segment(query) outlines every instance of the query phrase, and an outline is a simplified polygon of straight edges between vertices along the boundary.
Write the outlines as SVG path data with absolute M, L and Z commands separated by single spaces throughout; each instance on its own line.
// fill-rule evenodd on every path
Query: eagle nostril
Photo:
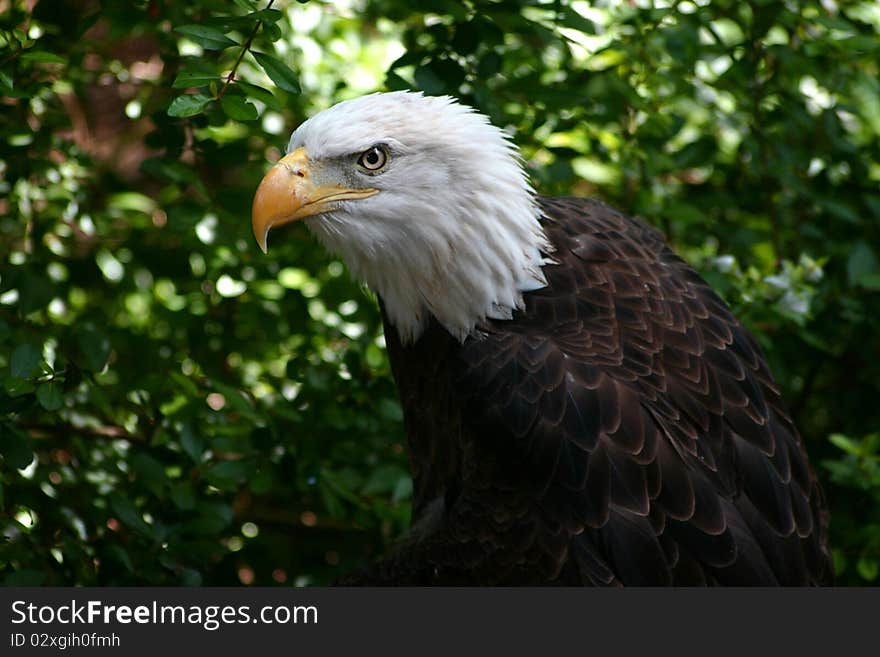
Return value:
M 305 178 L 306 174 L 301 167 L 294 167 L 287 163 L 284 163 L 285 168 L 287 169 L 289 173 L 296 176 L 301 178 Z

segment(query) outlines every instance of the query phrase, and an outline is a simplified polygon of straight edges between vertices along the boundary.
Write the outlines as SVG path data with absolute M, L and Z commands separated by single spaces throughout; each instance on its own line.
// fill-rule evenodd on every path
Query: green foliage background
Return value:
M 375 301 L 299 227 L 273 235 L 271 253 L 262 256 L 249 233 L 252 192 L 298 122 L 336 100 L 384 88 L 453 94 L 486 113 L 518 142 L 541 192 L 595 195 L 659 225 L 757 333 L 789 402 L 829 497 L 838 579 L 843 584 L 877 583 L 880 560 L 880 60 L 880 6 L 871 0 L 604 2 L 350 0 L 344 3 L 234 0 L 50 1 L 0 2 L 0 578 L 6 584 L 323 584 L 383 552 L 407 524 L 410 489 L 400 412 L 389 373 Z

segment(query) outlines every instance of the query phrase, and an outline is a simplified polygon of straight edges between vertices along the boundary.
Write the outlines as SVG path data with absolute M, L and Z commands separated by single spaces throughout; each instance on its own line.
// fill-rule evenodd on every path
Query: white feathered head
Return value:
M 431 314 L 458 339 L 463 341 L 484 318 L 508 318 L 522 303 L 522 292 L 546 285 L 541 268 L 549 248 L 539 221 L 540 212 L 514 146 L 486 117 L 448 97 L 428 97 L 408 91 L 371 95 L 339 103 L 307 120 L 291 136 L 287 154 L 269 171 L 257 191 L 253 206 L 253 226 L 256 239 L 265 252 L 269 229 L 303 218 L 326 248 L 340 255 L 355 276 L 365 281 L 383 299 L 389 318 L 405 343 L 418 339 Z

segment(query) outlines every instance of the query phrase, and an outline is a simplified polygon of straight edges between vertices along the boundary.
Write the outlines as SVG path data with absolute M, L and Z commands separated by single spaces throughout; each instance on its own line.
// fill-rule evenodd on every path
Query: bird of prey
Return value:
M 265 252 L 269 230 L 302 218 L 317 238 L 378 295 L 390 361 L 403 408 L 414 487 L 412 531 L 392 554 L 345 583 L 427 585 L 815 585 L 828 583 L 832 575 L 824 500 L 802 443 L 757 343 L 705 281 L 672 251 L 659 231 L 594 199 L 542 197 L 531 188 L 514 144 L 483 115 L 451 98 L 394 91 L 339 103 L 302 123 L 290 137 L 288 152 L 266 175 L 255 194 L 252 217 L 255 237 Z

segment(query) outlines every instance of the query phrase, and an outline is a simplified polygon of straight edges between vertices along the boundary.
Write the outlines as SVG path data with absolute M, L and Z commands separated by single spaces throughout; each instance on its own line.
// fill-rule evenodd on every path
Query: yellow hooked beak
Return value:
M 290 153 L 277 162 L 265 176 L 257 189 L 252 206 L 252 225 L 255 238 L 262 251 L 267 253 L 267 239 L 270 229 L 331 210 L 334 202 L 351 199 L 362 199 L 376 194 L 379 190 L 372 188 L 355 189 L 332 184 L 316 186 L 312 180 L 308 155 L 305 149 L 301 147 Z

